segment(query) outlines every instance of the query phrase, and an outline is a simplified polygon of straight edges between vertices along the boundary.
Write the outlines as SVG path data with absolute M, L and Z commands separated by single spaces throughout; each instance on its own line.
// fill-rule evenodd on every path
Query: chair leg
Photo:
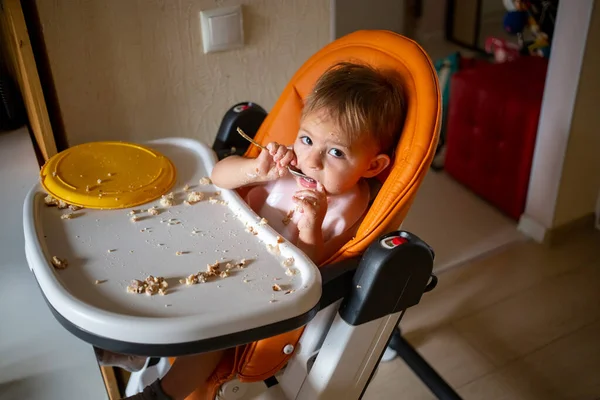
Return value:
M 396 328 L 393 333 L 389 345 L 396 352 L 438 399 L 443 400 L 462 400 L 460 396 L 444 380 L 401 335 L 400 329 Z

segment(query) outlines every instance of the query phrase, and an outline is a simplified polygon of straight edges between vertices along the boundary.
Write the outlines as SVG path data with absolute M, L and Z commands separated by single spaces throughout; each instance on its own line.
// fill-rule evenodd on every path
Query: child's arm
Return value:
M 211 175 L 211 179 L 216 186 L 226 189 L 235 189 L 240 187 L 262 183 L 277 179 L 287 173 L 287 165 L 295 165 L 296 161 L 295 155 L 292 150 L 282 145 L 272 142 L 267 145 L 267 150 L 262 150 L 258 157 L 254 159 L 237 156 L 230 156 L 218 162 L 213 169 Z
M 229 156 L 220 161 L 215 165 L 211 174 L 211 179 L 216 186 L 226 189 L 233 189 L 262 182 L 257 172 L 258 159 L 247 158 L 238 156 Z
M 323 261 L 324 248 L 323 245 L 324 244 L 323 239 L 322 229 L 319 227 L 312 229 L 305 229 L 299 230 L 299 234 L 296 246 L 301 250 L 314 262 L 318 265 Z

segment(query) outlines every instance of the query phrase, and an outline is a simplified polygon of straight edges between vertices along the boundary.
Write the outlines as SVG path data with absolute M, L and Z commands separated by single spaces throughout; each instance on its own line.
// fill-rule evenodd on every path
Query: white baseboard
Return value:
M 520 218 L 517 229 L 524 234 L 530 237 L 534 240 L 539 243 L 543 243 L 547 235 L 548 229 L 536 220 L 525 214 L 523 214 Z

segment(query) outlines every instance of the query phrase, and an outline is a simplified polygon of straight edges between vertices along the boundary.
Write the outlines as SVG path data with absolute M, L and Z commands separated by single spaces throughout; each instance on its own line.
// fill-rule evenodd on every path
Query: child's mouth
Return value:
M 290 172 L 296 177 L 301 186 L 308 188 L 314 189 L 317 185 L 317 181 L 314 179 L 306 175 L 300 170 L 295 168 L 293 169 L 290 168 Z
M 309 177 L 298 177 L 298 180 L 301 186 L 306 187 L 304 188 L 315 189 L 317 186 L 317 181 Z

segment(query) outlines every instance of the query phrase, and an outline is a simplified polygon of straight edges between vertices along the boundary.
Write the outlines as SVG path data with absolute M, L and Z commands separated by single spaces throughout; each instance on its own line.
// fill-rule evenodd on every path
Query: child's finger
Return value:
M 279 163 L 282 167 L 286 167 L 289 164 L 294 160 L 294 153 L 290 151 L 288 151 L 283 157 L 280 161 Z
M 302 189 L 295 192 L 294 197 L 302 198 L 309 197 L 315 197 L 316 195 L 314 191 L 309 189 Z
M 306 214 L 310 215 L 311 214 L 315 214 L 315 213 L 313 209 L 309 204 L 302 200 L 296 200 L 297 206 L 297 211 L 301 214 Z
M 284 146 L 279 146 L 276 151 L 273 158 L 275 162 L 278 162 L 283 158 L 287 151 L 287 148 Z
M 275 155 L 280 147 L 280 145 L 276 142 L 271 142 L 266 146 L 270 153 L 272 157 L 273 156 Z
M 324 191 L 320 192 L 316 190 L 312 189 L 301 189 L 295 193 L 296 196 L 309 197 L 315 198 L 320 201 L 322 201 L 326 200 L 326 195 Z
M 316 207 L 318 203 L 318 199 L 312 196 L 297 196 L 297 195 L 293 197 L 294 202 L 298 203 L 296 204 L 301 204 L 309 206 Z

